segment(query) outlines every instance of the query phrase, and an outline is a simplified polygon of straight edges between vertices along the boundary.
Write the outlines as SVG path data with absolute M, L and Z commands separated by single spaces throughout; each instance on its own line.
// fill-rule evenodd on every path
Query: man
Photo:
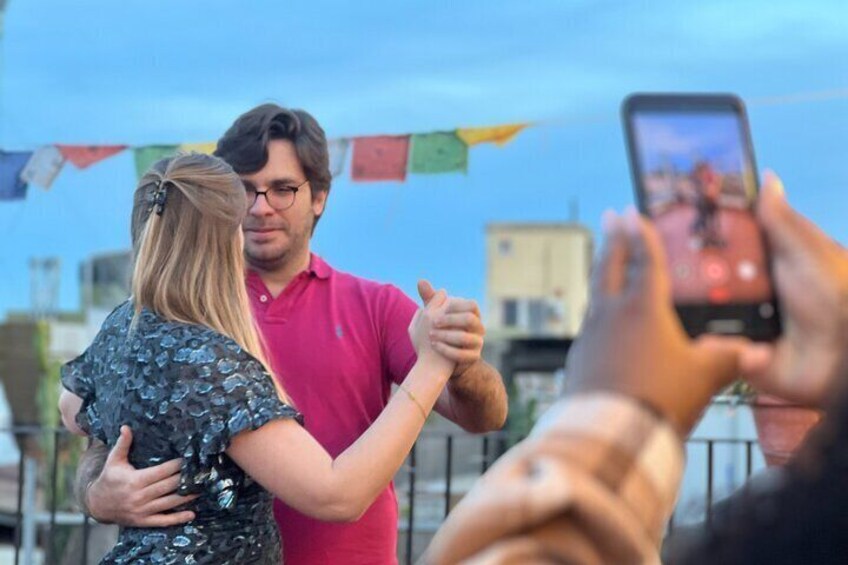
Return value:
M 406 330 L 418 306 L 394 286 L 380 284 L 337 271 L 310 250 L 311 236 L 326 207 L 331 182 L 327 144 L 323 130 L 310 114 L 266 103 L 239 117 L 218 143 L 216 154 L 229 163 L 243 179 L 249 211 L 243 225 L 248 270 L 246 281 L 255 314 L 273 366 L 286 391 L 306 419 L 306 427 L 334 458 L 363 433 L 379 414 L 389 398 L 392 383 L 401 381 L 416 359 Z M 470 432 L 483 432 L 500 428 L 506 419 L 506 394 L 499 373 L 481 359 L 484 331 L 476 302 L 453 298 L 432 337 L 438 351 L 458 364 L 435 409 Z M 304 516 L 278 502 L 275 511 L 282 536 L 286 563 L 396 563 L 397 501 L 391 484 L 357 523 L 325 524 Z M 136 526 L 164 526 L 191 520 L 191 512 L 164 513 L 187 500 L 173 494 L 180 467 L 178 460 L 137 472 L 125 462 L 131 437 L 121 437 L 98 476 L 90 470 L 92 481 L 82 496 L 95 519 Z M 418 285 L 421 298 L 426 302 L 435 292 L 426 282 Z
M 738 338 L 706 337 L 694 342 L 687 338 L 672 308 L 666 264 L 656 231 L 634 213 L 605 219 L 606 243 L 592 281 L 590 307 L 581 336 L 568 358 L 571 392 L 540 420 L 530 437 L 501 458 L 450 515 L 430 546 L 424 561 L 431 564 L 464 563 L 659 563 L 658 548 L 681 481 L 684 439 L 713 393 L 740 374 L 763 391 L 828 410 L 827 416 L 777 482 L 742 493 L 718 513 L 705 533 L 667 555 L 675 563 L 844 563 L 848 544 L 848 473 L 848 346 L 848 253 L 790 207 L 783 198 L 780 180 L 769 174 L 757 212 L 773 253 L 772 265 L 786 323 L 784 335 L 774 344 L 751 344 Z

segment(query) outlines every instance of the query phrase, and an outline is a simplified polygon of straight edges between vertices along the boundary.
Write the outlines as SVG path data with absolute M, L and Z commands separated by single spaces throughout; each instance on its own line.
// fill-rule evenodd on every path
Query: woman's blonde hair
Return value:
M 154 164 L 141 179 L 135 192 L 131 226 L 134 255 L 132 290 L 136 312 L 146 307 L 169 320 L 206 326 L 231 338 L 271 371 L 260 336 L 255 326 L 245 285 L 245 266 L 241 225 L 247 210 L 244 188 L 238 176 L 228 164 L 216 157 L 197 153 L 189 153 L 161 160 Z M 281 398 L 287 398 L 276 378 L 275 385 Z

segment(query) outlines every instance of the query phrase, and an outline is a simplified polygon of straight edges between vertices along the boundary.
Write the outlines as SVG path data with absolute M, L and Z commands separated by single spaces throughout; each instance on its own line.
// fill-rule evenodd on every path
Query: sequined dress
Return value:
M 82 429 L 111 447 L 116 443 L 121 425 L 128 425 L 134 434 L 129 460 L 137 468 L 145 468 L 179 457 L 184 458 L 179 489 L 180 494 L 200 493 L 200 497 L 180 508 L 193 510 L 197 518 L 188 524 L 165 528 L 121 528 L 118 543 L 101 563 L 128 564 L 215 564 L 281 564 L 280 541 L 272 510 L 273 496 L 248 476 L 224 453 L 233 437 L 241 431 L 258 428 L 274 419 L 293 418 L 302 424 L 302 415 L 278 399 L 271 377 L 261 364 L 231 339 L 205 327 L 169 321 L 144 308 L 131 328 L 135 306 L 128 300 L 109 315 L 91 346 L 82 355 L 62 367 L 63 386 L 84 400 L 76 420 Z

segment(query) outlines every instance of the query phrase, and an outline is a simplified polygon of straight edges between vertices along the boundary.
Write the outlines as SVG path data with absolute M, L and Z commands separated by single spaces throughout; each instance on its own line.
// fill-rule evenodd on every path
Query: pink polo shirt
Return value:
M 257 274 L 249 271 L 247 285 L 255 315 L 267 345 L 274 370 L 296 406 L 304 415 L 306 429 L 335 457 L 345 450 L 376 420 L 388 401 L 391 382 L 401 382 L 417 359 L 407 332 L 408 326 L 417 308 L 416 304 L 396 287 L 366 280 L 333 269 L 314 253 L 308 269 L 297 276 L 275 300 Z M 283 541 L 284 562 L 289 565 L 346 563 L 367 565 L 396 563 L 398 501 L 390 484 L 358 522 L 346 524 L 321 522 L 305 516 L 276 500 L 275 515 Z

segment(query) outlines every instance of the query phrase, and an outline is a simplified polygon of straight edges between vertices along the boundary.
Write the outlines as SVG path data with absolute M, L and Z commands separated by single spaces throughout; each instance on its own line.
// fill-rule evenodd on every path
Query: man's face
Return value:
M 250 184 L 256 191 L 263 192 L 270 189 L 301 186 L 295 195 L 294 204 L 284 210 L 277 210 L 270 206 L 265 196 L 259 194 L 249 210 L 243 225 L 245 241 L 245 256 L 250 265 L 266 271 L 285 268 L 289 261 L 298 260 L 308 251 L 312 228 L 316 216 L 323 213 L 327 192 L 320 192 L 313 199 L 309 183 L 302 184 L 306 179 L 292 142 L 288 140 L 271 140 L 268 145 L 268 162 L 261 170 L 241 177 L 245 184 Z

